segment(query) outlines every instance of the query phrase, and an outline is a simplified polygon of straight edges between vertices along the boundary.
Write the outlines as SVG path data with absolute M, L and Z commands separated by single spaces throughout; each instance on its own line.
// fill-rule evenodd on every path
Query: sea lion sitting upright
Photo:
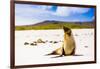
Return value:
M 71 29 L 64 26 L 63 25 L 64 35 L 64 41 L 62 45 L 63 46 L 59 48 L 52 52 L 53 53 L 47 54 L 50 55 L 57 55 L 64 56 L 62 55 L 66 56 L 71 55 L 75 55 L 75 43 L 73 35 Z

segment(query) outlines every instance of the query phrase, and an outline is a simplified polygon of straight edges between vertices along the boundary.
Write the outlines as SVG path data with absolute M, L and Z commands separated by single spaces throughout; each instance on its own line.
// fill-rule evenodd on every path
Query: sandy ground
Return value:
M 51 58 L 56 56 L 57 55 L 45 56 L 45 55 L 60 47 L 61 45 L 62 47 L 63 36 L 64 32 L 63 34 L 63 30 L 35 30 L 19 31 L 15 31 L 15 65 L 21 65 L 36 64 L 41 64 L 56 63 L 63 63 L 76 62 L 89 61 L 93 61 L 94 59 L 94 29 L 73 29 L 72 31 L 75 39 L 76 45 L 76 49 L 75 53 L 79 55 L 83 55 L 81 56 L 66 56 L 55 58 Z M 25 42 L 31 43 L 41 38 L 43 41 L 47 41 L 46 43 L 39 43 L 35 46 L 28 44 L 30 45 L 24 45 Z M 48 41 L 57 41 L 59 43 L 51 43 Z

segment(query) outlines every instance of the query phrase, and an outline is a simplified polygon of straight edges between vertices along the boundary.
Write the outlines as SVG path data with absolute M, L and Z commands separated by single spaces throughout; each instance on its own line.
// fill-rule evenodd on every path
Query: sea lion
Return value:
M 63 26 L 64 34 L 64 40 L 62 46 L 51 53 L 47 55 L 57 55 L 64 56 L 62 55 L 66 56 L 71 55 L 75 55 L 75 42 L 71 29 L 67 27 Z

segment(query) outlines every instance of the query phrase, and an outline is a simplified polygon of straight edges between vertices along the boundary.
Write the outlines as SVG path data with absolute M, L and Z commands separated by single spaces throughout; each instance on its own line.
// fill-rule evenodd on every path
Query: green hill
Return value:
M 46 21 L 32 25 L 27 25 L 19 26 L 15 26 L 15 30 L 34 30 L 32 29 L 37 30 L 41 30 L 54 29 L 62 29 L 63 26 L 70 27 L 68 28 L 76 29 L 89 28 L 93 28 L 94 24 L 93 26 L 93 22 L 83 22 L 85 23 L 81 22 L 68 22 L 54 21 Z

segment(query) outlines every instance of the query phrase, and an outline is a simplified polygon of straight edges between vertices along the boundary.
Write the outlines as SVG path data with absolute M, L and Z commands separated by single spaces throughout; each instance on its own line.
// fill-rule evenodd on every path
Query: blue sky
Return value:
M 49 6 L 45 5 L 36 5 L 22 4 L 15 4 L 15 25 L 24 25 L 35 24 L 39 22 L 41 22 L 47 20 L 61 21 L 76 22 L 80 22 L 93 21 L 94 19 L 94 15 L 95 9 L 93 8 L 89 8 L 75 7 L 56 6 L 52 5 L 53 6 L 47 5 Z

